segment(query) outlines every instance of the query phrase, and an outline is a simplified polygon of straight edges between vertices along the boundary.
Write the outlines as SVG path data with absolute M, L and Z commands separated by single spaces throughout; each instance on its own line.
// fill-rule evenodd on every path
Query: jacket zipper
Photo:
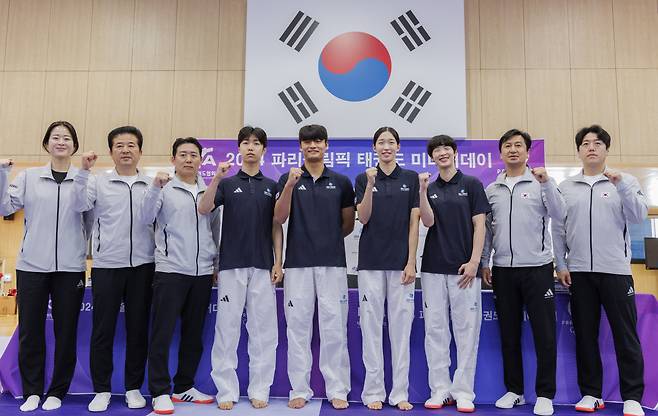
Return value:
M 98 239 L 97 252 L 99 252 L 100 251 L 101 243 L 100 223 L 100 218 L 97 219 L 98 229 Z
M 200 243 L 199 238 L 199 218 L 197 208 L 197 202 L 196 198 L 192 195 L 194 203 L 194 209 L 196 221 L 196 240 L 197 244 L 196 257 L 196 276 L 198 276 L 199 266 L 198 262 L 199 262 Z M 199 194 L 197 192 L 197 198 Z
M 515 184 L 510 191 L 510 200 L 509 221 L 509 237 L 510 259 L 510 267 L 514 266 L 513 265 L 513 259 L 512 238 L 512 221 L 513 199 L 513 191 L 516 185 L 517 184 Z
M 627 257 L 627 251 L 626 238 L 627 226 L 625 223 L 623 233 L 624 252 L 624 257 Z
M 130 243 L 129 262 L 131 267 L 133 267 L 133 263 L 132 259 L 133 255 L 133 203 L 132 190 L 132 186 L 128 185 L 129 187 L 129 194 L 130 216 Z
M 164 238 L 165 246 L 165 256 L 169 257 L 168 256 L 168 238 L 166 230 L 167 226 L 166 224 L 163 229 Z
M 542 217 L 542 232 L 541 249 L 542 253 L 545 249 L 545 241 L 544 243 L 545 235 L 545 228 L 546 226 L 545 221 L 545 217 Z
M 593 194 L 593 188 L 595 184 L 592 184 L 590 188 L 590 194 L 589 215 L 589 227 L 590 249 L 590 266 L 592 272 L 593 270 L 593 247 L 592 226 L 592 216 Z
M 23 242 L 21 246 L 21 253 L 23 252 L 25 241 L 28 230 L 27 225 L 27 221 L 25 217 L 24 220 L 24 231 Z
M 60 196 L 61 184 L 57 184 L 58 188 L 57 193 L 57 199 L 56 220 L 56 225 L 55 246 L 55 270 L 58 271 L 58 237 L 59 223 L 60 201 Z

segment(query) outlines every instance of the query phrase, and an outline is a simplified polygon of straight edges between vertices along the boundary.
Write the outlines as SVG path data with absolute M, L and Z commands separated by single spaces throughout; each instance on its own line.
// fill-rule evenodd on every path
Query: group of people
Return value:
M 365 378 L 361 400 L 369 409 L 381 409 L 384 402 L 409 411 L 409 341 L 413 319 L 419 222 L 429 227 L 422 258 L 421 276 L 430 397 L 424 407 L 435 409 L 455 403 L 459 412 L 474 412 L 474 385 L 481 321 L 481 279 L 493 286 L 501 332 L 505 393 L 495 404 L 502 409 L 525 404 L 520 336 L 524 307 L 529 316 L 537 357 L 535 415 L 552 416 L 556 382 L 556 342 L 554 260 L 559 281 L 570 289 L 581 398 L 575 409 L 589 413 L 602 408 L 602 366 L 597 343 L 601 304 L 606 311 L 614 336 L 625 416 L 642 416 L 643 360 L 637 331 L 628 225 L 647 217 L 647 201 L 634 177 L 605 167 L 611 136 L 598 125 L 582 128 L 574 139 L 583 170 L 558 186 L 544 168 L 527 166 L 532 140 L 526 131 L 510 130 L 498 140 L 504 169 L 486 190 L 478 178 L 461 173 L 456 166 L 457 142 L 446 134 L 430 138 L 426 151 L 438 168 L 438 176 L 404 169 L 395 162 L 401 139 L 392 127 L 377 129 L 372 142 L 379 162 L 357 177 L 355 183 L 323 164 L 329 138 L 325 126 L 307 125 L 298 131 L 303 164 L 273 181 L 259 170 L 268 144 L 265 130 L 247 126 L 238 131 L 237 144 L 243 161 L 237 174 L 228 177 L 231 164 L 222 161 L 207 188 L 199 172 L 203 147 L 194 137 L 175 139 L 172 148 L 173 176 L 161 171 L 152 179 L 138 170 L 144 140 L 139 129 L 128 125 L 110 131 L 107 144 L 115 167 L 109 174 L 91 175 L 98 154 L 85 152 L 79 170 L 70 162 L 80 143 L 73 125 L 61 120 L 49 126 L 41 143 L 52 159 L 46 166 L 25 169 L 9 184 L 10 159 L 0 160 L 0 214 L 25 210 L 25 231 L 17 262 L 19 325 L 19 365 L 23 388 L 22 412 L 38 409 L 44 390 L 45 340 L 44 323 L 50 297 L 56 342 L 53 376 L 41 409 L 58 409 L 68 390 L 75 369 L 77 324 L 85 283 L 87 240 L 91 237 L 93 313 L 90 365 L 95 394 L 88 407 L 93 413 L 107 410 L 110 400 L 114 333 L 121 304 L 125 305 L 126 321 L 125 400 L 130 409 L 147 406 L 140 390 L 148 367 L 148 386 L 155 414 L 173 414 L 175 402 L 216 403 L 220 409 L 230 410 L 238 400 L 237 353 L 243 310 L 247 313 L 249 368 L 248 396 L 254 408 L 266 408 L 275 371 L 278 330 L 275 285 L 284 279 L 284 305 L 288 347 L 289 408 L 302 408 L 315 395 L 310 386 L 314 308 L 317 302 L 320 341 L 319 364 L 329 400 L 335 409 L 346 409 L 351 388 L 347 336 L 348 301 L 344 238 L 353 231 L 356 211 L 363 228 L 359 243 L 358 283 Z M 211 375 L 218 392 L 215 398 L 195 389 L 194 380 L 203 349 L 202 332 L 214 279 L 219 286 Z M 386 396 L 382 339 L 385 303 L 391 347 L 392 389 Z M 172 382 L 168 367 L 170 346 L 178 318 L 182 321 L 177 370 Z M 457 369 L 450 378 L 451 326 L 457 349 Z M 283 223 L 287 222 L 285 264 L 283 253 Z

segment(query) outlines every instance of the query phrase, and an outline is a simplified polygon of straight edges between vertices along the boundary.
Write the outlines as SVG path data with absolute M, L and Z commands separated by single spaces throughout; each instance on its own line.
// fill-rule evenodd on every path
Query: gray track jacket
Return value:
M 0 168 L 0 189 L 1 195 L 0 214 L 5 216 L 24 208 L 24 236 L 18 256 L 16 268 L 23 271 L 47 273 L 56 271 L 75 272 L 86 271 L 87 230 L 85 226 L 85 215 L 73 209 L 74 192 L 73 179 L 78 172 L 77 168 L 71 166 L 64 181 L 58 185 L 52 175 L 51 164 L 41 167 L 29 168 L 21 171 L 11 184 L 7 184 L 10 168 Z
M 197 276 L 213 274 L 218 260 L 218 246 L 220 231 L 220 209 L 205 215 L 199 214 L 197 210 L 197 202 L 193 195 L 178 178 L 174 177 L 169 183 L 162 188 L 150 184 L 142 202 L 142 207 L 138 215 L 142 224 L 147 225 L 155 222 L 155 242 L 156 246 L 155 255 L 156 271 Z M 205 191 L 206 187 L 201 176 L 198 176 L 199 196 Z
M 93 229 L 92 246 L 93 266 L 97 268 L 114 268 L 133 267 L 154 262 L 154 237 L 153 224 L 143 224 L 137 220 L 137 213 L 141 207 L 141 203 L 148 186 L 152 183 L 153 179 L 146 175 L 138 174 L 138 178 L 131 186 L 118 175 L 115 170 L 108 174 L 100 176 L 91 175 L 89 170 L 81 169 L 74 179 L 74 209 L 80 212 L 92 210 L 93 216 Z
M 554 221 L 552 227 L 557 267 L 558 271 L 568 270 L 572 272 L 595 272 L 626 275 L 631 275 L 630 261 L 631 257 L 628 223 L 641 223 L 648 215 L 648 203 L 636 178 L 628 174 L 622 173 L 622 180 L 616 187 L 605 177 L 591 186 L 585 181 L 582 172 L 566 179 L 559 185 L 566 203 L 566 215 L 562 217 L 564 221 Z
M 493 249 L 493 265 L 501 267 L 530 267 L 541 266 L 552 262 L 553 257 L 549 229 L 549 218 L 562 218 L 564 214 L 564 201 L 553 178 L 541 185 L 527 167 L 522 179 L 511 188 L 505 183 L 506 173 L 502 172 L 485 190 L 492 210 L 487 216 L 485 241 L 481 264 L 481 267 L 489 267 L 489 260 Z

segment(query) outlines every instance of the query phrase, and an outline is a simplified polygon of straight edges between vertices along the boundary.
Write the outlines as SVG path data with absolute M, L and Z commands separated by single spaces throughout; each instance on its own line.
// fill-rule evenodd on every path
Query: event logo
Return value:
M 368 33 L 360 32 L 349 32 L 339 35 L 328 42 L 321 52 L 318 67 L 320 78 L 325 88 L 333 95 L 342 100 L 355 102 L 368 100 L 376 95 L 386 86 L 391 74 L 391 60 L 389 52 L 381 41 Z

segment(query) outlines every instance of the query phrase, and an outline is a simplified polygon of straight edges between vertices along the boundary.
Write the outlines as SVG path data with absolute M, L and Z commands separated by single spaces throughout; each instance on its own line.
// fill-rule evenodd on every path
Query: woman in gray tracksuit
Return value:
M 11 160 L 0 161 L 0 215 L 9 215 L 23 208 L 25 217 L 24 224 L 25 232 L 16 263 L 19 322 L 19 365 L 25 402 L 21 407 L 22 412 L 36 410 L 44 390 L 44 375 L 46 350 L 45 339 L 45 322 L 50 298 L 56 343 L 55 347 L 53 376 L 42 407 L 46 411 L 61 407 L 61 400 L 67 393 L 73 376 L 76 362 L 76 341 L 78 318 L 85 285 L 87 231 L 83 214 L 73 209 L 74 178 L 79 170 L 71 165 L 71 156 L 78 150 L 79 144 L 75 128 L 67 121 L 56 121 L 47 128 L 41 146 L 51 155 L 51 161 L 45 166 L 25 169 L 19 173 L 12 183 L 8 185 L 8 177 L 12 164 Z

